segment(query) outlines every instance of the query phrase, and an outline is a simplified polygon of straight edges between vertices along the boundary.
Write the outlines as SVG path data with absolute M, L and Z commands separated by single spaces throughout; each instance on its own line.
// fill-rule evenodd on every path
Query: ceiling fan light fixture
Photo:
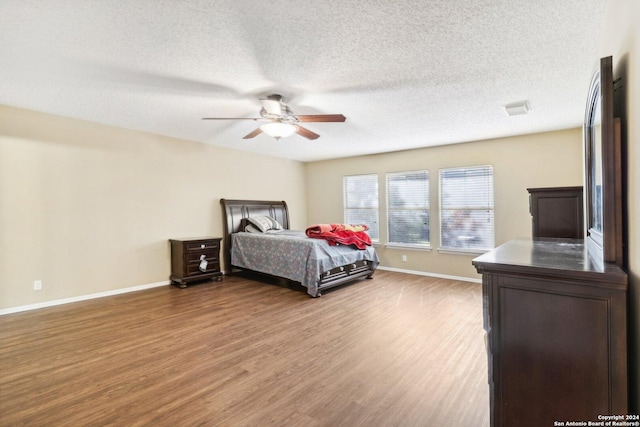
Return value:
M 281 138 L 290 136 L 294 133 L 309 140 L 313 140 L 317 139 L 321 136 L 297 123 L 324 122 L 346 122 L 346 117 L 342 114 L 327 114 L 295 115 L 291 110 L 284 102 L 282 96 L 274 94 L 267 97 L 267 99 L 261 99 L 262 107 L 260 110 L 260 117 L 206 117 L 202 120 L 245 120 L 267 122 L 252 131 L 243 137 L 243 139 L 250 139 L 264 133 L 278 140 Z
M 291 136 L 296 130 L 296 126 L 292 124 L 279 122 L 272 122 L 261 125 L 260 128 L 263 132 L 272 137 L 278 139 L 285 137 Z

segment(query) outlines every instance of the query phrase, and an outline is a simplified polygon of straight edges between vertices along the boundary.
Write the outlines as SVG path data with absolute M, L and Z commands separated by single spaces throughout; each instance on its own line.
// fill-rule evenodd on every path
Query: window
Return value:
M 378 206 L 378 178 L 377 174 L 370 174 L 366 175 L 345 176 L 343 180 L 344 202 L 344 221 L 348 224 L 366 224 L 369 228 L 368 233 L 372 241 L 379 241 Z
M 419 171 L 392 173 L 387 174 L 388 243 L 392 244 L 424 246 L 428 247 L 430 242 L 429 229 L 429 175 L 427 170 Z
M 441 239 L 440 244 L 442 249 L 480 251 L 491 249 L 494 245 L 494 207 L 493 170 L 492 166 L 480 166 L 475 167 L 440 169 L 440 221 Z

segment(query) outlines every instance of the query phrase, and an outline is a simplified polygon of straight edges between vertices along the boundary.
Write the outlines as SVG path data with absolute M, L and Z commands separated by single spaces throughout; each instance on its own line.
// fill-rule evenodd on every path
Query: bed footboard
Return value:
M 322 290 L 361 278 L 365 277 L 368 279 L 372 279 L 377 266 L 376 263 L 366 260 L 360 260 L 348 265 L 337 267 L 323 273 L 319 281 L 318 280 L 317 293 L 313 297 L 320 297 Z

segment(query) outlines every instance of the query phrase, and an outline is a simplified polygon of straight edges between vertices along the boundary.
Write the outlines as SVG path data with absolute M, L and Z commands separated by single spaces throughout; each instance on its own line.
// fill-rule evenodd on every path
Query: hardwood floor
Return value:
M 181 289 L 170 286 L 0 317 L 0 426 L 166 425 L 179 426 L 489 426 L 487 367 L 482 328 L 481 285 L 378 270 L 373 280 L 365 280 L 324 292 L 321 298 L 312 299 L 302 291 L 234 276 Z

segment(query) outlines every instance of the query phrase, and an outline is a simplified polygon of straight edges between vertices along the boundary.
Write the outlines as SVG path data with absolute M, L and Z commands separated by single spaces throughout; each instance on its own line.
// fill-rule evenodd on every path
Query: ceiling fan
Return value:
M 308 115 L 295 115 L 286 104 L 283 97 L 277 94 L 273 94 L 264 99 L 260 99 L 262 106 L 259 118 L 214 118 L 206 117 L 202 120 L 249 120 L 267 122 L 242 138 L 249 139 L 255 137 L 263 132 L 277 140 L 283 137 L 286 137 L 296 133 L 310 140 L 319 139 L 319 135 L 299 125 L 299 123 L 318 122 L 343 122 L 347 119 L 344 115 L 340 114 Z

